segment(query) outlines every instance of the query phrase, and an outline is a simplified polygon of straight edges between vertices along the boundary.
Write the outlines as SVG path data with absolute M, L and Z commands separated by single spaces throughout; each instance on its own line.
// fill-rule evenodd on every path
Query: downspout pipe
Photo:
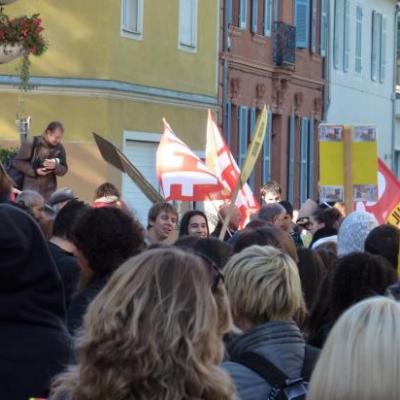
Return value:
M 396 114 L 397 86 L 398 76 L 397 65 L 397 61 L 398 53 L 397 55 L 398 41 L 398 27 L 400 8 L 400 2 L 397 2 L 395 7 L 394 30 L 394 46 L 393 69 L 393 91 L 391 96 L 392 100 L 392 129 L 391 146 L 392 150 L 391 161 L 391 165 L 392 169 L 398 177 L 399 173 L 398 168 L 396 164 L 396 151 L 395 147 L 396 143 Z

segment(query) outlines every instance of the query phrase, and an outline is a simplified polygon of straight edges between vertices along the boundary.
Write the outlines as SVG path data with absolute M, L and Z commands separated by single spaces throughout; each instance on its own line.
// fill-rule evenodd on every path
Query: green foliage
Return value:
M 42 20 L 40 19 L 39 14 L 35 14 L 29 17 L 27 16 L 11 19 L 0 10 L 0 44 L 7 45 L 21 45 L 23 49 L 23 55 L 20 67 L 18 69 L 20 76 L 20 81 L 19 88 L 24 91 L 28 91 L 34 87 L 29 83 L 30 73 L 30 62 L 29 55 L 40 56 L 47 50 L 47 43 L 42 33 L 44 29 L 41 24 Z
M 3 165 L 6 161 L 15 156 L 18 150 L 19 149 L 13 148 L 6 149 L 4 148 L 0 148 L 0 160 Z

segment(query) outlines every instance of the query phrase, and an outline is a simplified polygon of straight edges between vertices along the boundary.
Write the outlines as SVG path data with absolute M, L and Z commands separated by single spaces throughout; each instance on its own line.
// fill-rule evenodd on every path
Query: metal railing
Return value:
M 290 69 L 294 69 L 295 63 L 296 37 L 296 28 L 293 26 L 279 21 L 274 22 L 273 39 L 273 61 L 276 66 L 278 66 Z

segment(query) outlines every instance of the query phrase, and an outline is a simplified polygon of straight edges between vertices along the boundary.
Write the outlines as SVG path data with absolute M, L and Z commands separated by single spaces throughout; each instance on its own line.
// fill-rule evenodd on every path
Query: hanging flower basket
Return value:
M 29 82 L 30 74 L 30 55 L 39 56 L 43 54 L 47 49 L 47 45 L 42 33 L 44 29 L 41 25 L 41 20 L 38 13 L 30 17 L 24 16 L 12 20 L 0 11 L 0 64 L 3 54 L 5 60 L 11 61 L 22 54 L 22 60 L 19 68 L 20 80 L 20 90 L 27 91 L 33 88 Z M 9 50 L 14 47 L 20 49 L 20 54 L 11 56 L 14 50 L 9 55 Z
M 16 44 L 17 45 L 12 45 L 0 46 L 0 64 L 4 64 L 14 60 L 15 59 L 19 57 L 23 54 L 23 49 L 22 45 Z
M 0 6 L 7 5 L 12 3 L 16 1 L 17 0 L 0 0 Z

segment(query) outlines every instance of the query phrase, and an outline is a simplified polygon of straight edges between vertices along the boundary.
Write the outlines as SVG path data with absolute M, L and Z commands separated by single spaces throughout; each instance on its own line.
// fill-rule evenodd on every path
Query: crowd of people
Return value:
M 15 197 L 6 171 L 0 175 L 0 399 L 47 398 L 56 400 L 201 399 L 218 400 L 299 399 L 324 400 L 375 399 L 396 400 L 400 398 L 400 350 L 396 344 L 400 326 L 400 287 L 397 276 L 399 257 L 400 231 L 394 226 L 378 224 L 374 216 L 365 212 L 353 212 L 346 216 L 339 205 L 306 201 L 298 211 L 283 198 L 280 186 L 275 181 L 264 185 L 261 192 L 263 205 L 242 230 L 240 210 L 235 210 L 223 240 L 219 239 L 227 206 L 219 208 L 221 220 L 214 228 L 203 210 L 189 210 L 181 216 L 171 203 L 154 204 L 149 211 L 146 228 L 139 223 L 113 184 L 106 182 L 96 190 L 92 204 L 85 204 L 67 187 L 51 193 L 30 184 Z M 63 158 L 40 168 L 60 168 L 67 161 Z

